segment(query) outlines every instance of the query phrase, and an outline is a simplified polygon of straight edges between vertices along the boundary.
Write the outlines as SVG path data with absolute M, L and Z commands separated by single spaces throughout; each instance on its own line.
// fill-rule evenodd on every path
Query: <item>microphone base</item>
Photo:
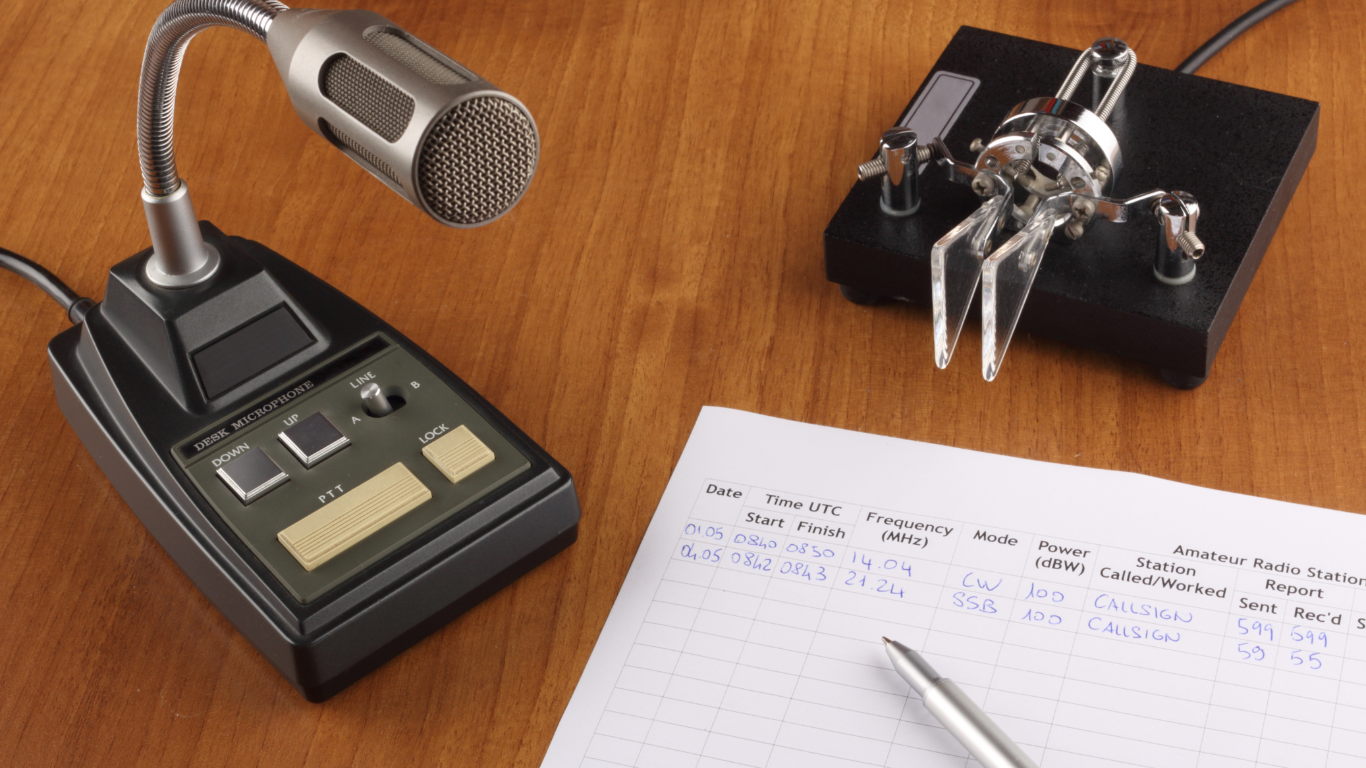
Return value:
M 580 514 L 572 477 L 555 460 L 471 388 L 406 337 L 329 285 L 257 243 L 227 236 L 203 222 L 203 238 L 222 255 L 219 277 L 195 291 L 163 291 L 147 284 L 143 269 L 147 251 L 113 267 L 105 301 L 91 309 L 82 325 L 66 330 L 49 343 L 50 368 L 59 405 L 78 436 L 136 516 L 203 594 L 307 700 L 324 701 L 575 541 Z M 347 549 L 309 568 L 281 544 L 278 533 L 400 463 L 431 495 L 357 540 Z M 279 438 L 280 433 L 319 412 L 351 442 L 306 466 Z M 492 459 L 456 476 L 422 453 L 423 445 L 464 426 L 492 453 Z M 287 477 L 244 504 L 217 471 L 259 450 Z M 374 380 L 383 387 L 395 409 L 381 418 L 367 415 L 354 383 Z

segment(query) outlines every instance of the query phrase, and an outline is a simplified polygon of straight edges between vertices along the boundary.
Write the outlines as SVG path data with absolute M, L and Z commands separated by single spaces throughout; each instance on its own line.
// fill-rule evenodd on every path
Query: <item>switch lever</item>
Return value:
M 394 410 L 388 399 L 382 392 L 379 386 L 373 382 L 365 384 L 361 389 L 360 393 L 366 412 L 373 417 L 381 417 L 389 415 Z

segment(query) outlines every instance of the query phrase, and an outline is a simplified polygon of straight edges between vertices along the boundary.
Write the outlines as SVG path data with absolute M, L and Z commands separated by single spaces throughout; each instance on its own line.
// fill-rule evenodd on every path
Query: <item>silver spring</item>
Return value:
M 1089 49 L 1084 51 L 1075 62 L 1058 91 L 1055 98 L 1063 100 L 1070 100 L 1074 94 L 1080 83 L 1089 70 L 1092 62 L 1092 54 Z
M 1102 120 L 1107 120 L 1135 72 L 1137 67 L 1136 55 L 1131 47 L 1126 53 L 1126 60 L 1123 67 L 1109 88 L 1095 112 Z

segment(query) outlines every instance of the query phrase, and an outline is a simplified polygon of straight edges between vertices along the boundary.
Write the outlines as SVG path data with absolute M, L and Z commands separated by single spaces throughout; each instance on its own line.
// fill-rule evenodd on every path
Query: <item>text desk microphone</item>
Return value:
M 177 0 L 156 21 L 145 52 L 139 97 L 138 138 L 152 248 L 112 267 L 103 303 L 80 299 L 53 277 L 50 292 L 78 323 L 49 344 L 50 367 L 60 408 L 114 486 L 163 548 L 242 634 L 310 701 L 327 698 L 576 540 L 580 512 L 572 480 L 565 469 L 477 393 L 411 341 L 343 294 L 259 243 L 228 236 L 197 218 L 175 160 L 173 132 L 176 85 L 184 50 L 195 33 L 214 26 L 232 26 L 266 42 L 303 121 L 400 195 L 443 224 L 467 228 L 494 221 L 518 203 L 535 174 L 540 146 L 536 124 L 522 103 L 379 15 L 365 11 L 292 10 L 273 0 Z M 17 257 L 1 265 L 36 279 L 50 274 Z

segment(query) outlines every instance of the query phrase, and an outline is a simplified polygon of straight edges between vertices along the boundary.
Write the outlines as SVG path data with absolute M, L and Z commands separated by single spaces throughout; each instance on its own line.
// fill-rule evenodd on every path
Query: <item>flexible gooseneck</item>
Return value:
M 142 196 L 153 244 L 153 253 L 146 266 L 146 276 L 153 284 L 165 288 L 183 288 L 209 281 L 218 269 L 219 255 L 203 241 L 189 193 L 177 170 L 174 141 L 174 115 L 178 79 L 185 50 L 193 37 L 205 29 L 222 25 L 246 32 L 264 42 L 275 16 L 289 8 L 276 0 L 177 0 L 160 15 L 149 37 L 141 72 L 138 117 L 138 147 L 144 186 Z
M 150 34 L 143 61 L 139 91 L 138 138 L 140 160 L 145 188 L 155 196 L 169 196 L 181 186 L 176 164 L 173 129 L 178 77 L 186 47 L 196 34 L 212 27 L 223 26 L 241 30 L 264 42 L 274 17 L 289 8 L 276 0 L 177 0 L 160 15 Z

